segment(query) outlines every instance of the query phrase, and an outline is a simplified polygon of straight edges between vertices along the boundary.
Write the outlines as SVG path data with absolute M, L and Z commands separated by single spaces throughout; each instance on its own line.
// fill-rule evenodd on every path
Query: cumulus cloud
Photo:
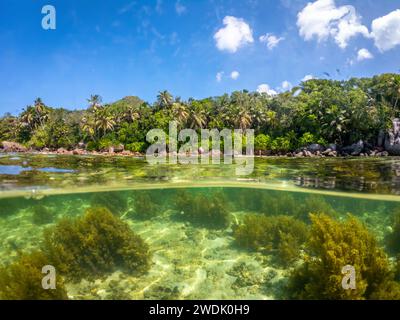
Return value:
M 297 25 L 299 29 L 299 34 L 306 40 L 316 39 L 320 42 L 328 39 L 333 38 L 340 48 L 346 48 L 350 39 L 360 34 L 366 37 L 370 37 L 370 35 L 367 27 L 361 24 L 361 18 L 357 13 L 354 7 L 350 5 L 345 5 L 337 7 L 334 0 L 317 0 L 316 2 L 310 3 L 299 12 L 297 18 Z
M 279 94 L 274 90 L 270 88 L 271 87 L 267 84 L 260 84 L 257 88 L 257 92 L 261 94 L 266 94 L 271 96 Z
M 178 0 L 175 4 L 175 9 L 178 15 L 181 15 L 185 13 L 187 9 L 186 6 L 185 6 Z
M 231 77 L 233 80 L 237 80 L 239 78 L 240 74 L 238 71 L 234 71 L 231 73 Z
M 217 82 L 221 82 L 223 74 L 225 73 L 223 72 L 219 72 L 216 74 L 216 78 Z
M 286 80 L 282 82 L 281 87 L 283 91 L 286 91 L 291 89 L 292 88 L 292 84 L 288 81 L 287 82 Z
M 400 44 L 400 9 L 396 9 L 398 10 L 393 11 L 387 15 L 373 20 L 372 25 L 372 35 L 375 44 L 378 49 L 382 52 L 389 50 Z
M 309 74 L 310 75 L 307 75 L 300 81 L 304 82 L 314 79 L 314 76 Z
M 374 58 L 374 57 L 367 49 L 363 48 L 364 49 L 360 49 L 357 54 L 357 61 L 360 61 Z
M 226 16 L 223 20 L 224 27 L 220 29 L 215 33 L 214 38 L 215 39 L 217 48 L 222 51 L 227 51 L 231 53 L 235 53 L 238 49 L 247 44 L 254 42 L 252 31 L 250 27 L 243 19 L 230 16 Z
M 259 37 L 259 41 L 263 43 L 266 43 L 269 50 L 271 50 L 279 44 L 279 42 L 285 39 L 282 37 L 278 37 L 272 34 L 268 33 Z

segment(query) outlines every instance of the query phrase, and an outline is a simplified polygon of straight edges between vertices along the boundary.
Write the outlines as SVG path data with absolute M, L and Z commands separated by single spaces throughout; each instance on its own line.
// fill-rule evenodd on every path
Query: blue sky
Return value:
M 18 113 L 38 96 L 48 105 L 73 109 L 87 107 L 86 99 L 92 94 L 100 94 L 105 102 L 111 102 L 128 95 L 137 95 L 150 103 L 155 100 L 158 91 L 166 89 L 176 96 L 202 98 L 243 89 L 264 91 L 273 94 L 287 89 L 299 83 L 305 76 L 324 77 L 323 73 L 328 72 L 333 79 L 345 79 L 355 76 L 369 76 L 385 72 L 400 72 L 400 9 L 400 0 L 226 0 L 152 0 L 144 1 L 116 0 L 110 1 L 80 0 L 56 1 L 0 0 L 0 112 Z M 44 15 L 40 12 L 47 3 L 56 8 L 56 30 L 44 30 L 40 24 Z

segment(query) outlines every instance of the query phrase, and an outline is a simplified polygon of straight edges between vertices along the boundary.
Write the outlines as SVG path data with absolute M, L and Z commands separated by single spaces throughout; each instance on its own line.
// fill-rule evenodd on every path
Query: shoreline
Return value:
M 122 157 L 143 158 L 147 155 L 145 153 L 126 151 L 117 152 L 103 151 L 89 151 L 81 149 L 57 151 L 43 151 L 29 150 L 23 151 L 19 150 L 6 150 L 0 149 L 0 154 L 21 154 L 44 155 L 54 155 L 87 156 L 116 157 Z M 353 158 L 367 158 L 396 157 L 400 157 L 395 155 L 391 155 L 386 151 L 378 152 L 372 154 L 348 155 L 342 155 L 339 153 L 329 154 L 317 154 L 309 152 L 310 153 L 303 152 L 303 154 L 294 152 L 289 152 L 285 154 L 261 154 L 253 153 L 254 158 L 340 158 L 344 159 Z M 176 154 L 166 153 L 165 156 L 176 156 Z M 201 156 L 201 153 L 196 153 L 192 156 Z M 239 155 L 237 156 L 248 157 L 251 155 Z M 224 156 L 221 152 L 219 156 Z M 210 153 L 209 156 L 213 156 Z

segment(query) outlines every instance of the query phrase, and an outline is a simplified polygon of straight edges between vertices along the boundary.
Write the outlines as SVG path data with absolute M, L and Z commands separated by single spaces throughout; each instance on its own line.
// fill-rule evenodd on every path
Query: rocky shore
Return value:
M 396 156 L 400 155 L 400 148 L 399 150 L 392 145 L 388 151 L 383 147 L 374 147 L 360 140 L 359 142 L 352 145 L 341 148 L 334 144 L 331 144 L 326 147 L 318 144 L 312 144 L 304 148 L 299 149 L 292 152 L 282 153 L 272 153 L 271 151 L 257 150 L 254 152 L 255 156 L 265 157 L 270 156 L 275 156 L 294 157 L 298 158 L 303 157 L 347 157 L 351 156 L 370 157 L 379 157 Z M 89 151 L 82 148 L 77 148 L 70 150 L 63 148 L 54 149 L 44 148 L 40 150 L 31 149 L 15 142 L 4 141 L 0 143 L 0 153 L 30 153 L 43 154 L 66 155 L 78 155 L 123 156 L 140 157 L 145 155 L 139 152 L 134 152 L 120 148 L 110 148 L 104 151 Z M 199 154 L 202 152 L 197 152 L 194 154 Z

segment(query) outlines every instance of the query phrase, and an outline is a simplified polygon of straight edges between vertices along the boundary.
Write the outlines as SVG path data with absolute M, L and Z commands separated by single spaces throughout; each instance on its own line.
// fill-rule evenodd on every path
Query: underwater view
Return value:
M 400 0 L 63 0 L 0 0 L 0 277 L 0 305 L 4 300 L 58 300 L 39 307 L 41 316 L 47 306 L 85 300 L 101 300 L 90 314 L 101 305 L 108 309 L 107 300 L 124 300 L 130 309 L 138 319 L 147 319 L 152 316 L 248 315 L 275 306 L 278 312 L 298 310 L 298 300 L 400 300 Z M 16 308 L 12 301 L 13 312 L 28 308 Z M 293 300 L 296 308 L 286 308 Z
M 304 159 L 256 158 L 254 173 L 245 179 L 233 176 L 234 165 L 218 165 L 212 168 L 195 165 L 177 165 L 151 166 L 142 158 L 66 156 L 31 154 L 1 154 L 0 159 L 0 262 L 0 298 L 5 299 L 169 299 L 400 299 L 400 221 L 399 172 L 396 165 L 398 158 L 366 159 Z M 43 290 L 41 283 L 43 265 L 53 265 L 57 271 L 57 290 Z M 345 291 L 342 287 L 342 268 L 347 265 L 354 266 L 357 289 Z

